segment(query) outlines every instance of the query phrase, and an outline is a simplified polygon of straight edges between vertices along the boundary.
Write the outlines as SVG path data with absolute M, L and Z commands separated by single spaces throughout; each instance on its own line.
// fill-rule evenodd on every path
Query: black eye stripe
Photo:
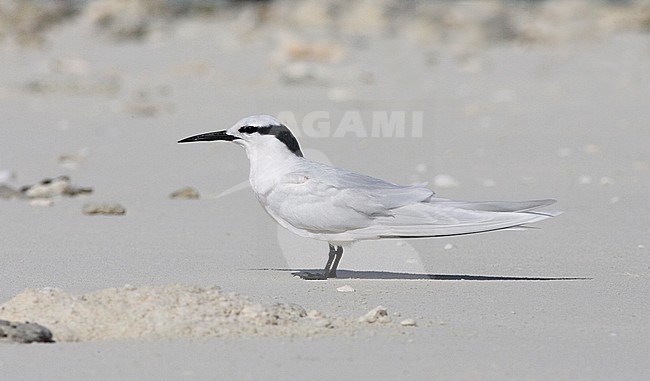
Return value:
M 259 127 L 249 126 L 244 126 L 239 129 L 239 132 L 243 133 L 247 133 L 251 134 L 255 132 L 258 132 Z
M 286 126 L 282 125 L 275 125 L 271 126 L 258 127 L 254 126 L 244 126 L 237 130 L 241 133 L 251 134 L 256 132 L 262 135 L 273 135 L 280 141 L 286 145 L 288 149 L 296 155 L 302 157 L 303 155 L 300 149 L 299 145 L 297 141 L 293 135 Z
M 264 127 L 248 126 L 243 126 L 245 127 L 241 127 L 238 131 L 241 133 L 246 133 L 251 134 L 257 132 L 262 135 L 270 135 L 268 134 L 274 135 L 280 130 L 281 130 L 283 126 L 268 126 Z

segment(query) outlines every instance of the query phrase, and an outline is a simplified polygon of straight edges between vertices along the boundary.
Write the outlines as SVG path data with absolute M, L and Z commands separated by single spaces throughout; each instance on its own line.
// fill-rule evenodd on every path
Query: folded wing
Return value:
M 493 201 L 481 202 L 456 201 L 434 197 L 434 191 L 421 186 L 403 186 L 356 173 L 322 165 L 322 167 L 312 167 L 305 171 L 293 172 L 280 181 L 269 195 L 268 212 L 281 223 L 285 222 L 295 228 L 312 233 L 339 235 L 341 240 L 356 240 L 395 237 L 429 237 L 468 234 L 509 228 L 542 220 L 559 214 L 559 212 L 538 212 L 534 209 L 553 204 L 554 200 L 535 200 L 516 202 Z

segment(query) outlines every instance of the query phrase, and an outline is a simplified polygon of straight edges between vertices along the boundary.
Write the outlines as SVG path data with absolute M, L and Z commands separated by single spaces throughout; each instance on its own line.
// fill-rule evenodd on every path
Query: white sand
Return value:
M 74 295 L 107 295 L 126 304 L 82 315 L 119 323 L 100 332 L 145 332 L 151 321 L 138 319 L 133 311 L 149 311 L 170 329 L 144 339 L 117 339 L 53 344 L 0 346 L 0 374 L 9 379 L 234 379 L 309 378 L 520 379 L 644 379 L 650 371 L 649 257 L 650 121 L 648 2 L 620 6 L 581 1 L 556 1 L 527 6 L 496 2 L 426 6 L 411 13 L 382 13 L 385 6 L 370 2 L 337 8 L 339 16 L 329 19 L 323 2 L 275 3 L 262 10 L 253 6 L 188 18 L 157 17 L 147 7 L 121 11 L 117 1 L 105 1 L 41 32 L 51 18 L 0 19 L 0 116 L 0 175 L 12 188 L 65 174 L 77 185 L 93 187 L 92 194 L 51 198 L 52 206 L 33 206 L 25 199 L 0 200 L 0 300 L 18 311 L 76 327 L 59 334 L 72 340 L 100 339 L 92 319 L 72 319 Z M 226 128 L 243 116 L 258 113 L 293 115 L 299 124 L 313 111 L 329 111 L 332 132 L 325 137 L 311 137 L 303 126 L 294 127 L 308 156 L 400 183 L 434 181 L 437 175 L 450 176 L 455 186 L 435 190 L 442 196 L 461 199 L 521 199 L 554 197 L 565 213 L 530 230 L 434 240 L 360 243 L 346 252 L 340 266 L 343 279 L 311 283 L 292 277 L 289 270 L 317 269 L 324 265 L 327 246 L 279 231 L 246 187 L 248 163 L 240 148 L 225 144 L 177 146 L 176 141 L 192 134 Z M 216 301 L 232 292 L 248 296 L 251 305 L 295 304 L 351 324 L 376 306 L 387 307 L 392 328 L 335 329 L 326 335 L 301 334 L 311 321 L 288 325 L 270 335 L 227 334 L 204 338 L 224 327 L 198 324 L 172 296 L 194 295 L 191 311 L 203 310 L 219 323 Z M 422 137 L 370 138 L 373 111 L 422 112 Z M 370 137 L 334 137 L 334 132 L 349 112 L 358 112 Z M 81 212 L 86 203 L 123 205 L 126 215 L 89 217 Z M 170 200 L 169 194 L 190 185 L 202 195 L 198 200 Z M 128 15 L 104 29 L 98 27 L 102 15 Z M 46 298 L 51 309 L 34 308 L 35 295 Z M 148 292 L 143 300 L 122 286 L 126 284 Z M 64 291 L 41 294 L 26 290 L 53 287 Z M 201 292 L 193 295 L 187 285 L 200 285 Z M 591 280 L 529 280 L 584 277 Z M 435 275 L 437 279 L 415 280 L 419 275 Z M 176 317 L 184 329 L 171 328 Z M 398 324 L 412 318 L 417 326 Z M 337 291 L 347 284 L 354 292 Z
M 81 295 L 74 295 L 55 289 L 34 289 L 26 290 L 0 306 L 0 316 L 11 321 L 37 321 L 53 333 L 53 339 L 58 342 L 137 339 L 146 340 L 175 339 L 194 339 L 216 337 L 276 336 L 301 337 L 315 337 L 334 334 L 349 335 L 369 327 L 347 319 L 326 316 L 315 310 L 308 311 L 296 304 L 277 303 L 267 306 L 252 302 L 246 297 L 232 293 L 227 294 L 214 287 L 206 288 L 175 284 L 177 285 L 111 288 Z M 391 323 L 385 307 L 377 307 L 358 319 L 359 323 Z

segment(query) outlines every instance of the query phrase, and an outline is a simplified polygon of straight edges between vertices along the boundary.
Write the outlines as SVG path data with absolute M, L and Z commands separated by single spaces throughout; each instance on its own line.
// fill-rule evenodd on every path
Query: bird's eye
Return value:
M 241 127 L 239 130 L 240 133 L 246 133 L 251 134 L 258 131 L 258 128 L 253 126 L 243 126 L 245 127 Z

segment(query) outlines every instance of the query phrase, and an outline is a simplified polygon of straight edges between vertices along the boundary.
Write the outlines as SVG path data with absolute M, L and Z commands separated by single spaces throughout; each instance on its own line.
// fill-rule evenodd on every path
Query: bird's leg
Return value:
M 308 280 L 325 280 L 328 278 L 332 278 L 336 277 L 336 268 L 339 262 L 342 255 L 342 247 L 338 246 L 336 247 L 330 244 L 329 247 L 328 260 L 322 274 L 318 273 L 311 273 L 307 272 L 295 274 L 303 279 Z
M 336 246 L 335 255 L 335 257 L 331 268 L 328 274 L 327 275 L 328 278 L 336 278 L 337 276 L 336 271 L 339 263 L 342 257 L 343 251 L 343 247 L 341 246 Z M 332 249 L 333 249 L 332 245 L 330 245 L 330 260 L 332 257 Z

